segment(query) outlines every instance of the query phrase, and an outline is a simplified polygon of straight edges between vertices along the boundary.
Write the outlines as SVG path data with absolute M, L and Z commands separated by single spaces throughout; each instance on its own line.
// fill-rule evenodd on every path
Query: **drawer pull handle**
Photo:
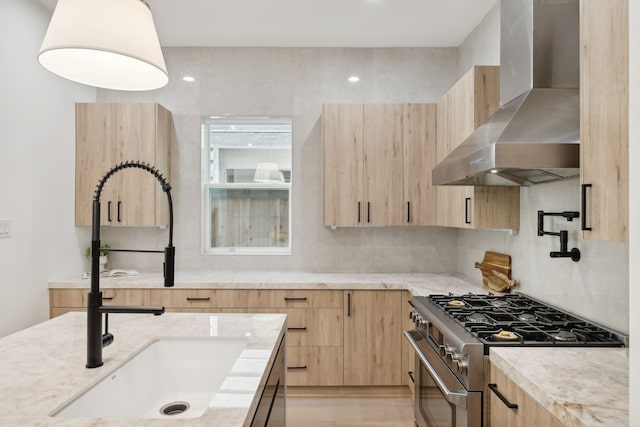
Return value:
M 307 366 L 305 365 L 301 366 L 288 366 L 287 369 L 290 370 L 303 370 L 307 368 Z
M 509 408 L 514 410 L 518 409 L 518 404 L 515 404 L 508 401 L 504 395 L 503 395 L 498 391 L 497 384 L 493 383 L 491 383 L 487 385 L 491 391 L 496 394 L 497 397 Z
M 187 297 L 186 300 L 189 301 L 209 301 L 210 299 L 210 297 Z
M 284 297 L 284 300 L 287 301 L 307 301 L 307 297 Z
M 115 298 L 113 297 L 104 297 L 101 299 L 106 300 L 112 300 Z
M 413 375 L 413 371 L 408 371 L 408 375 L 410 378 L 413 384 L 414 382 L 415 384 L 415 379 Z
M 287 330 L 292 331 L 306 331 L 307 329 L 307 327 L 288 327 Z

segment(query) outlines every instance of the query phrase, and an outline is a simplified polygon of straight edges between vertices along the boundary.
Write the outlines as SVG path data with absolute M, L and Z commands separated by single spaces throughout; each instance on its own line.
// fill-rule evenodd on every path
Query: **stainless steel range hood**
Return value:
M 437 185 L 527 185 L 579 176 L 579 106 L 579 0 L 501 0 L 501 13 L 501 108 L 448 156 L 433 169 L 433 182 Z

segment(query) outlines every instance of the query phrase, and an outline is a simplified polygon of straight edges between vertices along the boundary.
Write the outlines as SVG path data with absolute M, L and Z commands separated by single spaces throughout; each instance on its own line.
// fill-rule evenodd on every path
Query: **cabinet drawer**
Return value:
M 102 289 L 103 301 L 104 305 L 146 305 L 148 297 L 148 290 L 140 289 Z M 87 304 L 87 296 L 90 289 L 50 289 L 50 306 L 53 308 L 85 308 Z
M 150 305 L 159 306 L 164 306 L 168 308 L 215 308 L 219 307 L 236 308 L 246 308 L 246 292 L 242 291 L 234 290 L 202 289 L 152 289 L 150 292 Z
M 343 347 L 294 347 L 288 346 L 287 351 L 287 386 L 334 386 L 343 384 Z
M 343 308 L 343 292 L 330 290 L 248 290 L 248 307 L 267 308 Z
M 263 308 L 255 309 L 248 309 L 249 312 L 264 313 L 280 313 L 288 315 L 287 322 L 287 347 L 294 347 L 319 346 L 343 346 L 343 309 L 317 309 L 313 308 L 309 309 L 303 309 Z
M 248 311 L 244 308 L 220 308 L 216 307 L 200 308 L 180 308 L 170 307 L 165 310 L 166 312 L 183 313 L 245 313 Z

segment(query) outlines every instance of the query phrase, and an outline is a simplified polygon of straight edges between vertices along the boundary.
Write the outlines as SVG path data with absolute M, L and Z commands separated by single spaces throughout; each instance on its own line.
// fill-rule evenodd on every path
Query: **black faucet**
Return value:
M 141 306 L 104 306 L 102 302 L 102 295 L 99 282 L 99 251 L 122 252 L 164 252 L 165 258 L 163 267 L 164 273 L 164 287 L 170 287 L 174 285 L 175 248 L 173 244 L 173 206 L 170 192 L 171 186 L 158 170 L 148 164 L 136 161 L 127 161 L 119 164 L 110 169 L 100 180 L 96 188 L 93 200 L 92 224 L 91 261 L 91 289 L 88 295 L 87 308 L 87 368 L 96 368 L 103 365 L 102 354 L 102 349 L 112 343 L 114 338 L 108 330 L 108 313 L 145 313 L 160 315 L 164 313 L 164 307 Z M 109 178 L 116 173 L 127 168 L 137 168 L 145 170 L 154 175 L 161 185 L 163 190 L 167 195 L 169 206 L 169 243 L 163 251 L 100 248 L 100 197 L 104 185 Z M 105 334 L 102 333 L 102 314 L 105 314 Z
M 553 251 L 549 253 L 550 257 L 555 258 L 571 258 L 573 262 L 577 262 L 581 259 L 581 254 L 578 248 L 574 248 L 568 250 L 568 230 L 562 230 L 558 232 L 544 231 L 544 216 L 559 216 L 564 217 L 567 221 L 571 222 L 575 219 L 580 217 L 579 212 L 574 211 L 550 212 L 538 211 L 538 236 L 542 236 L 546 235 L 557 236 L 560 238 L 560 251 Z

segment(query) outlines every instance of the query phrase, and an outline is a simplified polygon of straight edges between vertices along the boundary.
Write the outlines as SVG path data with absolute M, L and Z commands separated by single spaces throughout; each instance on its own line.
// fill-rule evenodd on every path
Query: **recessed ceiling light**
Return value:
M 188 82 L 194 82 L 196 79 L 194 77 L 190 76 L 184 76 L 182 79 L 183 81 Z
M 352 83 L 355 83 L 360 81 L 360 78 L 357 76 L 353 75 L 349 77 L 348 76 L 348 81 Z

